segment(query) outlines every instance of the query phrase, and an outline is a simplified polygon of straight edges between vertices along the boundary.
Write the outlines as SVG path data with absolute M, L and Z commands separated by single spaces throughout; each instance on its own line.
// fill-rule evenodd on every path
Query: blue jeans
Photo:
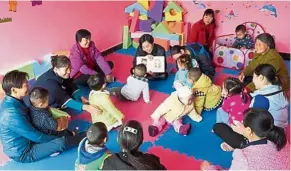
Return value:
M 86 136 L 86 133 L 81 133 L 75 136 L 64 136 L 60 138 L 57 138 L 48 142 L 42 143 L 37 144 L 32 142 L 31 146 L 26 149 L 20 157 L 13 157 L 12 159 L 18 162 L 25 163 L 29 163 L 43 159 L 49 156 L 54 153 L 61 152 L 65 150 L 67 150 L 71 148 L 77 147 L 82 139 Z
M 216 123 L 224 123 L 228 125 L 229 125 L 229 114 L 227 112 L 223 111 L 223 110 L 221 107 L 217 109 L 217 112 Z

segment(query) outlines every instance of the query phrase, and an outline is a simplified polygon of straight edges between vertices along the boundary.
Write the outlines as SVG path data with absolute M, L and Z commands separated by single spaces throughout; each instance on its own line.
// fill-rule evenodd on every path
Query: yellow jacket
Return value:
M 99 114 L 91 114 L 92 122 L 93 123 L 98 122 L 102 122 L 108 127 L 112 126 L 114 123 L 124 118 L 124 116 L 114 105 L 111 100 L 108 92 L 104 91 L 96 91 L 92 90 L 89 95 L 89 103 L 97 106 L 103 111 L 101 115 Z
M 159 106 L 154 112 L 151 116 L 154 120 L 158 120 L 159 118 L 163 116 L 167 122 L 171 123 L 176 120 L 182 117 L 181 113 L 182 114 L 184 110 L 186 105 L 185 105 L 180 101 L 178 97 L 177 92 L 173 92 L 163 103 L 159 105 Z M 194 111 L 192 109 L 191 112 L 189 114 L 190 117 L 196 115 L 192 112 Z M 189 106 L 193 106 L 193 102 L 192 104 Z
M 200 78 L 199 78 L 197 82 L 195 82 L 192 88 L 193 91 L 195 96 L 194 100 L 194 104 L 197 114 L 201 114 L 203 109 L 209 109 L 213 108 L 220 102 L 221 98 L 221 88 L 218 86 L 212 83 L 211 79 L 207 76 L 204 74 L 202 74 Z

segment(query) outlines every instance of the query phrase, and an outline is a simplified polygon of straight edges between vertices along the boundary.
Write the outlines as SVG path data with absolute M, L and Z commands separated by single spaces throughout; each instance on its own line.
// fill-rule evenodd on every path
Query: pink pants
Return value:
M 158 120 L 154 120 L 153 126 L 159 127 L 158 128 L 160 132 L 162 130 L 164 125 L 168 123 L 165 119 L 166 118 L 162 117 Z M 173 126 L 175 131 L 179 133 L 179 128 L 183 125 L 182 123 L 182 119 L 178 119 L 171 123 L 168 124 L 171 124 Z

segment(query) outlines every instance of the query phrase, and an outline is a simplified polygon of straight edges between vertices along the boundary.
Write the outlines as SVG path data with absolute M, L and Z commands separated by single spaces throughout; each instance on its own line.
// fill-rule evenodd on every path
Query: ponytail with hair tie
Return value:
M 272 125 L 266 136 L 268 140 L 272 141 L 276 146 L 278 151 L 279 151 L 286 145 L 287 141 L 287 140 L 284 129 L 280 127 L 278 127 L 274 125 Z

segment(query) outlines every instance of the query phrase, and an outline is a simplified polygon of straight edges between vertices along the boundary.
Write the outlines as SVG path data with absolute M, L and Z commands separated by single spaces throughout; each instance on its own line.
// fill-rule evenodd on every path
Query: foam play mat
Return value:
M 216 111 L 207 112 L 203 112 L 203 120 L 199 123 L 193 122 L 186 116 L 183 121 L 191 124 L 192 128 L 191 133 L 187 136 L 178 135 L 171 126 L 166 127 L 162 133 L 155 137 L 149 137 L 147 130 L 148 126 L 152 123 L 150 116 L 160 103 L 169 96 L 170 93 L 174 91 L 173 87 L 174 74 L 170 73 L 168 80 L 160 81 L 150 82 L 150 92 L 152 104 L 145 104 L 142 98 L 135 102 L 122 102 L 113 97 L 112 99 L 117 108 L 125 115 L 125 121 L 134 119 L 142 123 L 144 131 L 144 142 L 141 147 L 140 151 L 152 153 L 160 157 L 162 164 L 166 166 L 168 170 L 199 170 L 202 162 L 206 160 L 220 168 L 226 169 L 230 167 L 232 158 L 232 153 L 222 151 L 220 147 L 221 140 L 211 132 L 214 123 L 216 119 Z M 53 157 L 49 157 L 33 163 L 18 163 L 9 159 L 2 151 L 2 147 L 0 142 L 0 169 L 3 170 L 63 170 L 73 170 L 75 161 L 77 156 L 77 148 L 64 152 L 57 156 Z M 130 72 L 129 71 L 132 65 L 133 55 L 136 53 L 134 48 L 120 50 L 107 56 L 106 59 L 114 62 L 116 67 L 114 68 L 113 73 L 117 78 L 117 82 L 110 84 L 109 87 L 118 87 L 123 85 Z M 74 111 L 69 111 L 73 114 L 70 128 L 79 127 L 80 131 L 85 131 L 90 125 L 91 116 L 85 112 L 78 114 Z M 231 76 L 236 77 L 240 73 L 236 70 L 221 68 L 216 68 L 215 83 L 220 85 L 226 77 Z M 111 152 L 119 152 L 120 150 L 117 141 L 118 130 L 112 130 L 109 134 L 109 140 L 106 145 Z M 88 96 L 89 90 L 83 87 L 84 96 Z M 285 62 L 289 69 L 290 62 Z M 169 64 L 170 67 L 175 67 L 175 64 Z M 33 79 L 30 83 L 33 83 Z M 169 59 L 168 61 L 173 61 Z

